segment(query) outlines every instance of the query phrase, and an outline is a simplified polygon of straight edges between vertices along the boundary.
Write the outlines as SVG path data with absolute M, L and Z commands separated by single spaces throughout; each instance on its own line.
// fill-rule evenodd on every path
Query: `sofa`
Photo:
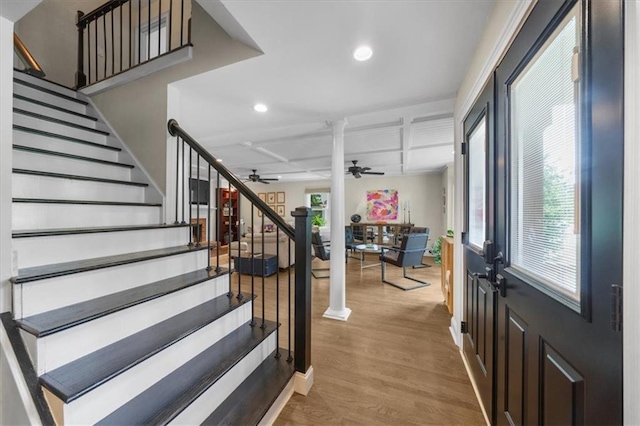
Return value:
M 248 253 L 262 253 L 262 242 L 264 237 L 264 253 L 269 254 L 276 255 L 279 245 L 279 252 L 280 256 L 278 262 L 278 267 L 284 270 L 295 263 L 295 243 L 292 239 L 291 242 L 290 252 L 287 253 L 289 245 L 289 237 L 281 231 L 278 239 L 278 232 L 267 232 L 265 233 L 260 233 L 246 234 L 241 241 L 248 244 Z M 251 245 L 252 235 L 254 244 L 253 249 Z

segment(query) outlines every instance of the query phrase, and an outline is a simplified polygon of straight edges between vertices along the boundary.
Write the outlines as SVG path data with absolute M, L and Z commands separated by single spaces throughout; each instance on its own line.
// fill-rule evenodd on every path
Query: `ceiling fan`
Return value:
M 356 178 L 361 178 L 361 175 L 365 174 L 374 175 L 383 175 L 386 173 L 382 172 L 372 172 L 370 167 L 361 167 L 357 165 L 358 161 L 359 160 L 352 160 L 353 165 L 348 168 L 347 174 L 350 173 Z
M 266 184 L 267 184 L 271 183 L 268 181 L 277 181 L 280 179 L 276 178 L 262 178 L 257 174 L 257 170 L 256 169 L 252 169 L 252 174 L 248 175 L 248 181 L 254 182 L 258 182 Z

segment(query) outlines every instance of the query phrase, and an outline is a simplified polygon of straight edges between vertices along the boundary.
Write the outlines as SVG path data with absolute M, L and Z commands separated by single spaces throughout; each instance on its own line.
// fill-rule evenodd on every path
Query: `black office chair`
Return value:
M 409 229 L 409 233 L 426 233 L 427 235 L 427 243 L 429 236 L 430 232 L 430 228 L 426 227 L 412 227 Z M 413 270 L 414 269 L 430 267 L 433 265 L 422 263 L 419 265 L 413 266 Z
M 355 250 L 358 244 L 355 240 L 354 235 L 354 229 L 350 226 L 345 226 L 345 253 L 346 257 L 345 262 L 347 261 L 349 257 L 353 257 L 352 254 L 355 253 Z
M 428 233 L 411 233 L 405 235 L 399 248 L 394 247 L 390 248 L 382 247 L 381 262 L 381 274 L 383 282 L 406 291 L 431 285 L 430 283 L 407 275 L 406 267 L 421 265 L 428 239 Z M 418 285 L 404 286 L 398 283 L 391 282 L 386 279 L 386 263 L 403 268 L 403 277 L 419 283 Z
M 330 248 L 327 243 L 322 241 L 322 238 L 318 232 L 312 232 L 311 237 L 314 254 L 315 257 L 323 261 L 330 261 Z M 313 277 L 318 279 L 329 278 L 329 275 L 316 275 L 315 271 L 329 271 L 331 268 L 319 268 L 313 269 L 312 267 L 311 272 Z

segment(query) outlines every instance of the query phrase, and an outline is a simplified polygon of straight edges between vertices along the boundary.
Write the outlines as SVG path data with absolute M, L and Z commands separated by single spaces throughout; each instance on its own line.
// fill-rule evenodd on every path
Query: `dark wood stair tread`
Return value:
M 42 101 L 34 99 L 21 95 L 14 93 L 13 97 L 15 99 L 31 103 L 62 112 L 68 114 L 83 118 L 96 122 L 98 121 L 98 118 L 85 114 L 74 111 L 60 107 L 59 106 Z
M 13 82 L 22 85 L 50 94 L 55 96 L 87 106 L 88 102 L 72 97 L 44 87 L 13 77 Z M 72 89 L 67 89 L 70 90 Z
M 133 165 L 99 159 L 56 151 L 52 151 L 39 148 L 35 148 L 27 146 L 17 145 L 13 145 L 13 149 L 16 150 L 28 152 L 45 155 L 56 156 L 77 160 L 97 163 L 110 166 L 126 168 L 132 169 L 136 166 Z
M 38 337 L 43 337 L 131 307 L 195 285 L 224 274 L 225 272 L 217 273 L 213 270 L 202 269 L 111 294 L 28 317 L 16 321 L 19 327 Z
M 12 238 L 23 238 L 48 236 L 71 235 L 97 233 L 120 232 L 143 230 L 164 229 L 187 227 L 196 227 L 197 223 L 188 224 L 186 223 L 180 223 L 176 224 L 142 225 L 113 226 L 109 227 L 94 227 L 72 228 L 47 229 L 31 230 L 13 231 Z
M 102 205 L 125 206 L 155 207 L 160 207 L 163 205 L 159 203 L 122 202 L 112 201 L 75 200 L 50 199 L 28 198 L 13 198 L 12 203 L 29 203 L 52 204 L 69 204 L 92 205 Z
M 98 148 L 115 151 L 121 151 L 121 149 L 116 147 L 85 140 L 78 138 L 73 137 L 45 131 L 31 128 L 14 124 L 13 129 L 18 131 L 61 140 L 87 145 Z
M 276 350 L 261 363 L 207 419 L 201 424 L 205 425 L 257 425 L 267 412 L 290 380 L 295 371 L 293 362 L 286 362 L 286 350 L 280 348 L 281 358 L 275 358 Z
M 267 321 L 264 331 L 258 324 L 252 327 L 248 323 L 244 324 L 133 399 L 96 424 L 106 425 L 139 424 L 165 424 L 173 419 L 264 340 L 277 328 L 275 323 Z
M 208 301 L 127 337 L 42 375 L 40 379 L 43 385 L 67 404 L 111 379 L 206 326 L 224 315 L 253 300 L 253 297 L 246 297 L 241 300 L 224 295 Z
M 192 247 L 185 245 L 182 246 L 158 249 L 89 259 L 20 269 L 17 277 L 11 279 L 14 284 L 18 284 L 55 277 L 67 275 L 139 262 L 201 250 L 206 250 L 208 246 Z
M 13 110 L 14 113 L 22 115 L 27 116 L 41 120 L 63 125 L 69 127 L 93 133 L 100 134 L 107 136 L 111 134 L 109 132 L 86 126 L 78 124 L 61 119 L 52 117 L 42 114 L 14 107 Z
M 13 168 L 12 173 L 56 178 L 88 181 L 114 184 L 131 186 L 146 187 L 150 186 L 146 183 L 127 181 L 94 177 L 88 176 L 74 175 L 41 171 L 36 170 L 18 169 Z

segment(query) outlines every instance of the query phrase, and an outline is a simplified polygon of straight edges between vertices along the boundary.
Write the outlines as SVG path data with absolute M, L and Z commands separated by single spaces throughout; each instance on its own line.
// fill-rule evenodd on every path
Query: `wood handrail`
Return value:
M 21 40 L 18 35 L 14 33 L 14 50 L 17 55 L 25 66 L 26 71 L 30 74 L 41 78 L 45 77 L 45 73 L 35 59 Z
M 217 171 L 244 196 L 253 204 L 278 227 L 290 238 L 295 240 L 295 229 L 288 224 L 271 208 L 240 180 L 227 168 L 223 165 L 211 154 L 205 149 L 183 129 L 179 125 L 175 119 L 170 119 L 167 124 L 169 133 L 173 136 L 180 136 L 189 145 L 212 167 Z

